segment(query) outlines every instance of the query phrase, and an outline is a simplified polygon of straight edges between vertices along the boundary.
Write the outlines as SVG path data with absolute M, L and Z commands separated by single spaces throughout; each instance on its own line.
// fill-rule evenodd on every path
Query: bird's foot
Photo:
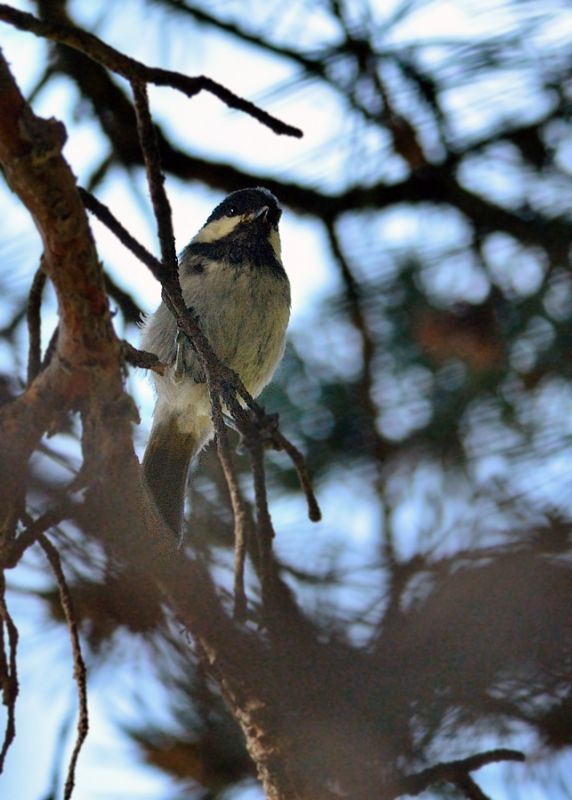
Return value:
M 186 353 L 189 346 L 189 342 L 187 337 L 180 329 L 177 333 L 175 342 L 176 346 L 176 352 L 172 379 L 173 383 L 178 384 L 184 380 L 186 371 Z

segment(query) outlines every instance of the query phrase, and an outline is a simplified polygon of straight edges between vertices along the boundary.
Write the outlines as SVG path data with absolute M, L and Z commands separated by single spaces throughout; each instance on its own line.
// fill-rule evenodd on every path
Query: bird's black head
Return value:
M 285 275 L 281 262 L 281 250 L 278 223 L 282 213 L 275 196 L 267 189 L 259 187 L 238 190 L 227 196 L 214 210 L 185 251 L 189 255 L 202 256 L 213 262 L 229 263 L 238 265 L 268 268 Z
M 238 222 L 261 222 L 276 228 L 281 215 L 281 211 L 276 198 L 270 191 L 262 187 L 237 190 L 230 194 L 216 207 L 207 220 L 204 227 L 205 228 L 215 221 L 226 218 Z

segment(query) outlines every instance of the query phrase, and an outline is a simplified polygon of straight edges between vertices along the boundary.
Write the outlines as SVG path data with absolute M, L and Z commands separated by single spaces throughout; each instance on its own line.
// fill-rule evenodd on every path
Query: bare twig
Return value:
M 311 483 L 304 457 L 300 451 L 277 429 L 276 429 L 273 435 L 275 449 L 284 451 L 290 458 L 296 470 L 301 487 L 305 495 L 308 507 L 308 513 L 309 519 L 313 522 L 319 522 L 322 517 L 320 508 Z
M 77 50 L 133 83 L 145 84 L 150 83 L 161 86 L 169 86 L 191 97 L 203 91 L 208 91 L 230 107 L 248 114 L 278 134 L 288 135 L 298 138 L 302 136 L 302 131 L 279 120 L 249 101 L 245 100 L 217 82 L 205 76 L 190 77 L 174 71 L 150 67 L 123 54 L 86 31 L 70 26 L 41 20 L 28 13 L 22 12 L 4 4 L 0 4 L 0 19 L 18 28 L 70 47 Z
M 404 777 L 395 787 L 390 787 L 382 793 L 384 800 L 391 800 L 405 794 L 415 796 L 420 794 L 428 787 L 439 782 L 447 782 L 462 786 L 464 792 L 470 783 L 475 787 L 474 781 L 469 778 L 469 773 L 489 764 L 505 761 L 523 762 L 526 758 L 522 752 L 510 749 L 500 748 L 474 755 L 464 759 L 441 763 L 428 768 L 418 773 Z M 481 791 L 481 795 L 467 795 L 470 799 L 475 798 L 482 800 L 487 797 Z
M 45 250 L 45 270 L 57 293 L 60 315 L 57 354 L 17 401 L 0 409 L 0 430 L 5 445 L 0 471 L 1 510 L 8 509 L 6 527 L 13 528 L 17 511 L 15 498 L 20 501 L 29 456 L 45 432 L 61 419 L 62 414 L 78 403 L 78 398 L 91 390 L 94 384 L 85 378 L 86 372 L 99 366 L 98 383 L 102 393 L 108 390 L 115 400 L 123 394 L 119 365 L 119 343 L 114 335 L 99 263 L 83 206 L 77 193 L 75 179 L 61 152 L 67 134 L 62 124 L 53 119 L 45 120 L 35 116 L 23 97 L 4 58 L 0 54 L 0 64 L 2 111 L 0 115 L 0 159 L 7 182 L 21 198 L 42 234 Z M 131 433 L 129 421 L 113 428 L 113 441 L 118 442 L 118 430 Z
M 129 292 L 120 287 L 110 275 L 107 271 L 104 275 L 105 288 L 109 296 L 118 306 L 126 323 L 139 324 L 142 318 L 142 311 L 140 307 Z
M 468 800 L 491 800 L 482 790 L 470 775 L 466 775 L 454 781 L 455 786 L 463 793 Z
M 272 587 L 273 568 L 272 559 L 272 542 L 275 535 L 269 510 L 264 467 L 264 456 L 263 443 L 260 433 L 255 427 L 251 426 L 250 434 L 245 438 L 245 445 L 249 452 L 254 483 L 256 514 L 256 532 L 258 543 L 260 562 L 260 574 L 263 603 L 268 607 L 268 601 L 273 598 Z
M 140 81 L 133 81 L 131 85 L 134 98 L 139 138 L 145 162 L 148 183 L 155 216 L 157 224 L 163 264 L 168 270 L 173 280 L 178 275 L 178 262 L 175 248 L 171 208 L 164 187 L 165 178 L 161 168 L 160 154 L 150 112 L 146 84 Z
M 46 275 L 43 269 L 43 257 L 42 261 L 34 276 L 30 290 L 27 311 L 27 318 L 29 337 L 29 347 L 27 377 L 27 384 L 29 385 L 41 369 L 41 303 L 43 290 L 46 282 Z
M 64 791 L 64 800 L 69 800 L 72 795 L 75 783 L 75 770 L 80 751 L 88 733 L 89 725 L 87 702 L 87 674 L 84 660 L 82 655 L 78 629 L 71 594 L 63 570 L 60 557 L 58 551 L 46 536 L 42 535 L 38 540 L 50 564 L 58 585 L 61 605 L 66 621 L 70 637 L 74 667 L 74 675 L 78 688 L 78 696 L 79 710 L 76 741 L 70 760 Z
M 155 354 L 145 351 L 137 349 L 124 339 L 122 342 L 123 355 L 126 362 L 137 367 L 151 370 L 160 375 L 164 374 L 166 367 L 158 358 Z
M 378 410 L 373 400 L 373 390 L 374 370 L 372 364 L 376 349 L 375 338 L 366 319 L 363 309 L 361 291 L 350 264 L 346 257 L 335 226 L 335 222 L 332 220 L 325 224 L 331 249 L 338 266 L 343 283 L 348 304 L 350 318 L 360 337 L 363 363 L 359 385 L 356 395 L 358 401 L 362 406 L 362 412 L 367 430 L 368 443 L 373 457 L 381 465 L 385 459 L 386 449 L 375 424 L 378 414 Z
M 216 435 L 217 452 L 229 493 L 234 521 L 234 617 L 239 621 L 243 621 L 246 613 L 246 595 L 244 585 L 244 574 L 247 540 L 248 513 L 245 500 L 242 495 L 230 453 L 227 431 L 223 416 L 219 393 L 215 390 L 211 390 L 212 417 Z
M 162 266 L 160 280 L 163 288 L 162 297 L 177 321 L 178 325 L 188 337 L 196 351 L 202 366 L 209 375 L 214 365 L 219 363 L 206 338 L 203 334 L 194 313 L 185 306 L 178 276 L 178 262 L 175 245 L 171 209 L 164 185 L 164 175 L 161 168 L 161 159 L 149 107 L 146 84 L 133 80 L 132 87 L 134 96 L 139 139 L 144 159 L 151 198 L 158 229 L 162 259 Z
M 51 361 L 56 351 L 57 343 L 59 332 L 59 324 L 54 330 L 50 339 L 40 367 L 40 372 L 44 370 L 48 365 Z
M 113 214 L 108 207 L 84 189 L 79 189 L 85 206 L 118 238 L 121 243 L 149 268 L 155 278 L 162 284 L 164 291 L 164 299 L 183 330 L 187 335 L 201 358 L 214 364 L 216 359 L 193 314 L 184 305 L 176 274 L 167 275 L 161 261 L 154 256 L 130 234 Z M 172 235 L 171 216 L 168 200 L 164 192 L 163 183 L 157 151 L 154 156 L 147 159 L 155 184 L 154 194 L 156 204 L 166 203 L 168 209 L 160 211 L 165 239 Z M 229 369 L 224 377 L 232 384 L 236 384 L 237 391 L 247 400 L 248 394 L 236 376 Z M 156 143 L 149 127 L 149 117 L 143 112 L 145 119 L 141 122 L 146 128 L 146 136 L 150 145 L 156 149 Z M 174 249 L 174 241 L 172 246 L 167 243 L 166 250 L 171 260 Z M 133 351 L 128 351 L 127 356 L 134 355 Z
M 386 461 L 388 448 L 378 430 L 377 421 L 379 411 L 375 402 L 373 389 L 375 378 L 374 358 L 376 351 L 376 341 L 364 312 L 362 293 L 345 253 L 337 231 L 334 218 L 326 223 L 330 246 L 339 270 L 343 283 L 351 321 L 361 339 L 362 365 L 357 388 L 354 394 L 356 410 L 361 415 L 361 428 L 364 433 L 364 439 L 371 454 L 376 476 L 375 481 L 377 494 L 381 499 L 384 495 L 383 467 Z M 395 581 L 395 566 L 397 561 L 391 525 L 383 524 L 380 539 L 383 558 L 391 571 L 389 577 L 392 583 Z
M 27 99 L 30 104 L 34 104 L 38 96 L 48 84 L 51 79 L 53 78 L 56 73 L 55 65 L 49 64 L 44 70 L 37 81 L 27 93 Z
M 71 516 L 71 503 L 64 502 L 55 508 L 49 510 L 36 519 L 33 519 L 26 513 L 21 516 L 26 523 L 26 527 L 18 536 L 11 546 L 7 554 L 3 559 L 3 566 L 6 568 L 13 568 L 18 564 L 22 556 L 27 549 L 36 542 L 51 528 L 58 525 L 65 519 Z
M 64 761 L 67 750 L 67 746 L 74 726 L 76 715 L 76 709 L 71 702 L 62 720 L 55 737 L 56 745 L 51 760 L 51 777 L 47 787 L 45 797 L 49 800 L 54 800 L 58 797 L 58 793 L 61 779 L 61 766 Z
M 2 773 L 6 756 L 16 734 L 15 719 L 15 710 L 19 687 L 17 673 L 17 661 L 18 631 L 5 602 L 5 580 L 2 572 L 0 572 L 0 677 L 3 703 L 7 709 L 7 721 L 2 746 L 0 750 L 0 773 Z M 6 657 L 4 638 L 4 629 L 6 629 L 8 637 L 8 654 Z
M 317 78 L 323 81 L 341 94 L 345 100 L 349 101 L 352 107 L 368 120 L 374 123 L 379 123 L 379 115 L 364 102 L 362 94 L 355 90 L 355 81 L 351 82 L 352 90 L 348 91 L 347 80 L 340 78 L 345 72 L 335 69 L 330 69 L 334 62 L 339 60 L 339 54 L 335 46 L 327 50 L 323 50 L 317 55 L 309 56 L 301 51 L 286 47 L 284 42 L 277 44 L 273 43 L 268 37 L 261 38 L 258 34 L 244 30 L 240 26 L 226 20 L 221 20 L 201 8 L 182 3 L 178 0 L 162 0 L 178 11 L 186 12 L 199 21 L 204 22 L 228 33 L 242 41 L 252 44 L 282 58 L 290 60 L 304 71 L 304 78 Z M 377 51 L 375 55 L 378 60 L 382 55 L 382 51 Z M 300 82 L 300 76 L 296 75 L 293 81 Z M 354 74 L 353 70 L 348 70 L 346 74 Z
M 91 212 L 118 238 L 120 242 L 136 256 L 140 261 L 148 267 L 155 278 L 160 282 L 163 276 L 163 270 L 161 262 L 153 255 L 125 229 L 121 222 L 115 217 L 107 206 L 85 189 L 78 187 L 79 193 L 86 208 Z

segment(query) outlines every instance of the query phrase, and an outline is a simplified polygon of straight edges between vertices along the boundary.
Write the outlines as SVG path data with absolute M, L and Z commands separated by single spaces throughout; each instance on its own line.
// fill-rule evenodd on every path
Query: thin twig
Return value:
M 55 577 L 59 589 L 61 606 L 65 617 L 70 637 L 74 667 L 73 675 L 78 687 L 78 698 L 79 710 L 76 741 L 70 760 L 64 791 L 64 800 L 70 800 L 74 789 L 76 764 L 83 744 L 86 738 L 89 727 L 87 700 L 87 674 L 84 660 L 82 654 L 78 629 L 70 590 L 65 577 L 58 551 L 46 536 L 42 535 L 38 540 L 49 562 Z
M 29 385 L 40 371 L 41 367 L 41 304 L 43 291 L 46 281 L 46 275 L 43 269 L 42 261 L 34 276 L 30 290 L 27 309 L 27 320 L 29 336 L 29 344 L 27 378 L 27 384 Z
M 121 222 L 113 215 L 109 208 L 92 194 L 83 188 L 77 187 L 85 207 L 97 217 L 118 239 L 124 246 L 128 249 L 143 263 L 148 267 L 155 278 L 160 282 L 163 275 L 163 268 L 161 262 L 153 255 L 125 229 Z
M 205 76 L 190 77 L 174 71 L 150 67 L 127 56 L 106 44 L 95 36 L 78 28 L 62 24 L 41 20 L 28 13 L 17 10 L 4 4 L 0 4 L 0 19 L 18 28 L 78 50 L 90 58 L 130 81 L 142 84 L 149 83 L 161 86 L 169 86 L 191 98 L 202 91 L 208 91 L 230 107 L 248 114 L 277 134 L 287 135 L 299 138 L 303 135 L 301 130 L 279 120 L 249 101 L 242 98 L 215 81 Z
M 185 305 L 178 277 L 178 262 L 175 245 L 171 206 L 164 187 L 165 177 L 162 171 L 160 154 L 157 139 L 150 112 L 146 85 L 135 80 L 132 84 L 140 143 L 146 168 L 147 178 L 161 247 L 162 265 L 160 280 L 163 288 L 162 296 L 164 301 L 195 349 L 202 365 L 209 376 L 215 368 L 220 371 L 222 367 L 201 330 L 195 313 Z M 232 385 L 243 387 L 237 376 L 232 373 Z
M 154 256 L 126 230 L 120 221 L 116 218 L 108 207 L 84 189 L 80 188 L 79 191 L 85 206 L 89 210 L 116 236 L 121 243 L 149 268 L 155 278 L 164 286 L 164 300 L 203 361 L 214 363 L 216 358 L 190 309 L 185 307 L 177 280 L 172 275 L 170 281 L 161 262 Z M 224 377 L 228 383 L 236 384 L 236 390 L 246 399 L 248 394 L 236 376 L 228 369 Z M 169 219 L 170 211 L 160 215 L 165 219 Z M 164 201 L 169 203 L 163 192 Z M 159 204 L 163 201 L 158 199 Z
M 73 729 L 76 715 L 75 707 L 71 702 L 59 726 L 55 738 L 56 744 L 51 759 L 51 776 L 46 790 L 45 797 L 49 800 L 54 800 L 57 798 L 61 777 L 61 768 L 67 749 L 67 745 Z
M 242 495 L 230 453 L 226 425 L 224 421 L 220 399 L 218 392 L 211 389 L 212 417 L 216 435 L 217 452 L 229 493 L 234 521 L 234 616 L 237 621 L 244 621 L 246 614 L 246 596 L 244 584 L 244 574 L 247 540 L 248 513 L 245 500 Z
M 157 139 L 150 112 L 146 83 L 134 79 L 131 84 L 134 98 L 138 132 L 145 163 L 148 184 L 157 225 L 163 263 L 168 270 L 170 275 L 174 277 L 178 275 L 178 263 L 174 239 L 171 207 L 164 188 L 165 177 L 161 167 L 161 162 Z
M 47 66 L 38 80 L 27 93 L 26 99 L 29 105 L 34 105 L 38 96 L 48 84 L 51 79 L 57 74 L 57 69 L 55 64 L 51 64 Z
M 32 519 L 26 512 L 22 517 L 26 523 L 26 527 L 18 536 L 10 548 L 3 562 L 4 568 L 13 568 L 18 564 L 25 551 L 32 545 L 39 540 L 42 535 L 46 533 L 49 529 L 58 525 L 65 519 L 72 515 L 72 505 L 68 502 L 62 502 L 58 507 L 49 510 L 36 519 Z
M 376 422 L 378 415 L 378 409 L 373 399 L 374 394 L 373 389 L 375 371 L 373 365 L 376 349 L 376 341 L 368 323 L 363 308 L 363 302 L 362 291 L 354 275 L 350 264 L 344 252 L 333 219 L 326 224 L 330 246 L 338 267 L 343 282 L 348 305 L 350 318 L 360 337 L 363 363 L 356 399 L 361 406 L 362 415 L 364 419 L 368 444 L 372 455 L 380 467 L 385 461 L 387 449 L 376 427 Z
M 367 320 L 364 310 L 363 292 L 353 273 L 352 267 L 346 255 L 335 224 L 335 218 L 327 220 L 326 227 L 331 249 L 343 282 L 350 318 L 361 339 L 362 365 L 355 395 L 356 408 L 359 412 L 365 441 L 372 457 L 375 469 L 375 487 L 379 497 L 383 498 L 384 490 L 383 467 L 387 458 L 387 446 L 379 432 L 377 422 L 379 411 L 374 396 L 375 374 L 374 361 L 376 350 L 376 339 Z M 389 575 L 390 581 L 394 580 L 397 561 L 395 546 L 392 534 L 392 525 L 383 524 L 380 538 L 383 557 L 390 571 Z
M 394 786 L 389 787 L 381 793 L 384 800 L 392 800 L 405 794 L 416 796 L 435 783 L 444 782 L 456 784 L 465 782 L 463 786 L 468 786 L 466 779 L 470 773 L 492 763 L 504 761 L 511 761 L 522 762 L 526 759 L 522 752 L 510 749 L 500 748 L 474 755 L 464 759 L 441 763 L 428 768 L 418 773 L 404 777 Z
M 482 790 L 470 775 L 465 775 L 454 781 L 454 785 L 463 793 L 468 800 L 491 800 Z
M 15 715 L 15 709 L 19 688 L 17 670 L 18 631 L 5 602 L 5 580 L 2 572 L 0 572 L 0 627 L 1 635 L 0 639 L 1 661 L 0 678 L 2 682 L 2 694 L 3 702 L 7 709 L 7 715 L 6 726 L 2 746 L 0 750 L 0 773 L 2 773 L 7 753 L 16 736 Z M 8 656 L 6 657 L 3 632 L 5 626 L 8 636 Z
M 43 360 L 41 365 L 40 372 L 46 369 L 52 358 L 56 350 L 57 343 L 59 332 L 59 324 L 54 330 L 51 337 L 45 352 Z
M 304 457 L 300 451 L 277 429 L 273 435 L 274 441 L 274 445 L 277 450 L 283 450 L 290 458 L 297 473 L 300 485 L 305 495 L 308 507 L 308 513 L 309 519 L 313 522 L 319 522 L 322 517 L 321 511 L 311 483 Z
M 249 452 L 254 485 L 256 516 L 256 531 L 260 561 L 260 572 L 262 595 L 264 605 L 267 609 L 273 596 L 272 587 L 273 568 L 272 561 L 272 544 L 275 534 L 269 510 L 264 467 L 264 449 L 260 433 L 252 425 L 250 433 L 245 439 L 244 443 Z
M 109 296 L 119 308 L 126 323 L 138 325 L 141 321 L 142 317 L 142 311 L 140 307 L 130 294 L 130 293 L 119 286 L 108 272 L 104 272 L 104 278 L 105 290 Z
M 160 375 L 164 375 L 166 369 L 166 365 L 162 363 L 154 353 L 137 349 L 124 339 L 121 343 L 124 358 L 127 363 L 140 368 L 152 370 Z
M 93 192 L 103 181 L 114 164 L 115 158 L 115 153 L 110 152 L 92 172 L 87 182 L 87 191 Z

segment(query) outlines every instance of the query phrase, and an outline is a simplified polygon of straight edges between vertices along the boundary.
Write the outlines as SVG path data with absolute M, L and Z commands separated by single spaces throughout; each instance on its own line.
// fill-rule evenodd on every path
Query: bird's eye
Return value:
M 236 215 L 237 211 L 236 207 L 234 206 L 230 206 L 226 212 L 226 216 L 231 217 Z

